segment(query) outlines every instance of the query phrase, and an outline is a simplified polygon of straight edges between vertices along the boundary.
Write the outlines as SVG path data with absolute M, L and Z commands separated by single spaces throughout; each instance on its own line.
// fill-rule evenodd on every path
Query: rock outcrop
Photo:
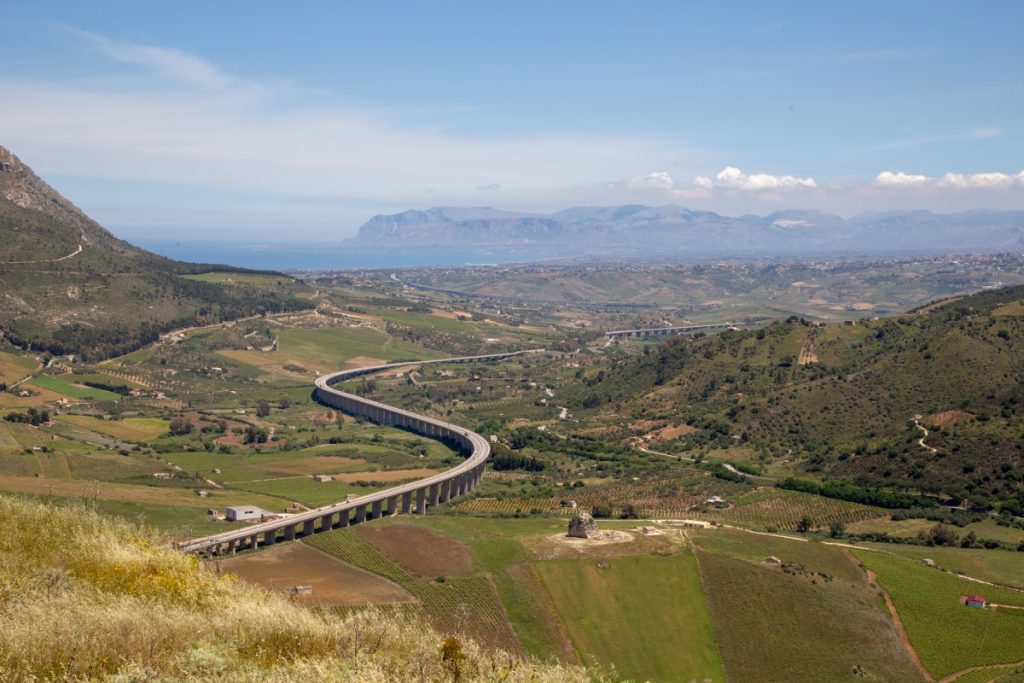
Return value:
M 598 536 L 598 529 L 595 519 L 588 513 L 583 512 L 574 514 L 569 520 L 568 529 L 568 536 L 576 538 L 590 539 Z

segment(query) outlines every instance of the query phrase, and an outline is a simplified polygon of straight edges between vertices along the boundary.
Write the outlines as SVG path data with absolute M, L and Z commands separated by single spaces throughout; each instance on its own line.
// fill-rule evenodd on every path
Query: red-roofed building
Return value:
M 965 598 L 965 605 L 969 607 L 985 608 L 987 604 L 985 597 L 981 595 L 966 595 Z

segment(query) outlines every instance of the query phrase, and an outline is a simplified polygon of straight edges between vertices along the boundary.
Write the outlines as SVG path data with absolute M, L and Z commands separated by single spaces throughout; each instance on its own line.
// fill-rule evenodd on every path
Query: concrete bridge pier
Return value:
M 393 516 L 398 514 L 398 496 L 395 496 L 388 499 L 387 501 L 386 516 Z
M 344 528 L 349 526 L 351 518 L 351 510 L 344 510 L 339 513 L 338 521 L 334 524 L 334 528 Z
M 304 521 L 301 535 L 302 537 L 311 536 L 315 531 L 315 519 L 313 519 Z
M 416 510 L 417 514 L 426 514 L 427 506 L 426 501 L 427 495 L 427 487 L 416 490 Z
M 320 530 L 325 531 L 329 530 L 333 528 L 333 519 L 334 515 L 332 513 L 320 517 Z
M 355 524 L 361 523 L 365 521 L 367 512 L 366 505 L 362 505 L 358 507 L 357 506 L 356 511 L 355 518 L 352 523 Z
M 402 514 L 410 514 L 412 510 L 412 500 L 413 492 L 407 492 L 402 495 L 401 510 Z
M 258 534 L 254 534 L 248 538 L 247 549 L 252 550 L 257 549 L 259 545 Z
M 284 541 L 291 541 L 295 540 L 296 536 L 296 526 L 291 525 L 284 527 Z
M 382 515 L 382 500 L 377 500 L 372 503 L 371 512 L 369 518 L 371 520 L 375 519 L 379 519 Z
M 266 546 L 273 545 L 276 541 L 277 529 L 273 529 L 264 532 L 263 537 L 263 545 Z
M 437 506 L 440 502 L 440 492 L 442 484 L 438 483 L 429 487 L 429 505 L 433 507 Z

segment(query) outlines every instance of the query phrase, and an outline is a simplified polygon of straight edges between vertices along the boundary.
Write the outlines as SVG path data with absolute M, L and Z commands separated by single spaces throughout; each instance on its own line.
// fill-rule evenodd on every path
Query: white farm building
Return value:
M 244 521 L 257 520 L 266 515 L 265 511 L 258 507 L 252 506 L 229 506 L 225 508 L 225 519 L 228 521 Z

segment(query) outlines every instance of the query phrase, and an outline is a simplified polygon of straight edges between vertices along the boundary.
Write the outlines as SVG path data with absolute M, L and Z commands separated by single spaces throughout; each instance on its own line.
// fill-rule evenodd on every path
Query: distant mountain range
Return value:
M 783 210 L 763 216 L 749 215 L 730 217 L 707 211 L 695 211 L 672 205 L 656 207 L 625 205 L 609 207 L 576 207 L 550 214 L 516 213 L 486 207 L 468 208 L 439 207 L 372 217 L 347 244 L 361 248 L 455 248 L 462 251 L 521 252 L 538 257 L 571 256 L 769 256 L 1008 251 L 1024 249 L 1024 211 L 977 210 L 941 215 L 926 210 L 867 213 L 848 218 L 813 210 Z

